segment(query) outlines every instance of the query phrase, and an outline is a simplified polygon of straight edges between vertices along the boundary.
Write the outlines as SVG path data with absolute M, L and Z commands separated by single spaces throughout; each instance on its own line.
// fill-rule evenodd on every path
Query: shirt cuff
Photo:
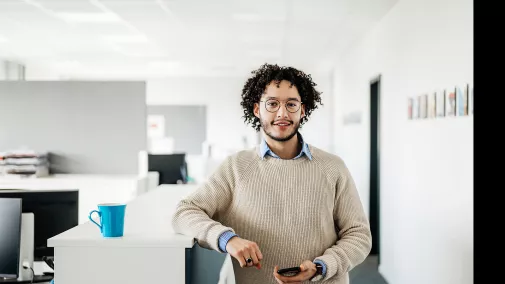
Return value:
M 326 274 L 326 265 L 323 261 L 319 260 L 315 260 L 314 263 L 316 264 L 320 264 L 322 267 L 322 276 L 324 277 Z
M 225 231 L 219 238 L 219 248 L 222 252 L 226 253 L 226 247 L 229 240 L 233 237 L 238 235 L 234 233 L 231 231 Z

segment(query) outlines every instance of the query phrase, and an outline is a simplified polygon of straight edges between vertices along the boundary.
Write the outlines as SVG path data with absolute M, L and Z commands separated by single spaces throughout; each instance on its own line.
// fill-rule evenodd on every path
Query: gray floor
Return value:
M 379 274 L 378 269 L 378 262 L 376 256 L 369 256 L 364 262 L 356 267 L 350 271 L 350 284 L 387 284 L 383 277 Z

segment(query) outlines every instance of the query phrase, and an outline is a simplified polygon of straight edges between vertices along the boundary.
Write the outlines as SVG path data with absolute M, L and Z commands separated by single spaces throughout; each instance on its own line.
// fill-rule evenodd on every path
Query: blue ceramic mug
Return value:
M 108 238 L 122 237 L 124 232 L 124 220 L 125 214 L 126 204 L 114 203 L 105 203 L 97 205 L 99 210 L 92 210 L 89 215 L 89 220 L 95 224 L 99 227 L 103 237 Z M 97 213 L 100 218 L 100 225 L 92 219 L 93 213 Z

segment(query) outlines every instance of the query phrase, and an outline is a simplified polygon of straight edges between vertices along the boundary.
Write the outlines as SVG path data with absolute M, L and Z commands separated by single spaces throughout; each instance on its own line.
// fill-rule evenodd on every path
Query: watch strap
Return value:
M 309 280 L 312 281 L 318 281 L 322 279 L 324 277 L 322 276 L 323 270 L 323 266 L 321 264 L 317 263 L 316 264 L 316 272 L 314 276 Z

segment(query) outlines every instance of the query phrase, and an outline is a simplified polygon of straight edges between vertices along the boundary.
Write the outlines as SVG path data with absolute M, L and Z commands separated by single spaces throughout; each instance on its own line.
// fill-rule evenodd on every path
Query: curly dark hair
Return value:
M 315 89 L 316 84 L 312 81 L 311 75 L 303 72 L 292 67 L 281 67 L 276 64 L 269 64 L 265 63 L 258 69 L 251 72 L 254 75 L 248 79 L 245 84 L 242 91 L 242 99 L 241 104 L 244 114 L 243 118 L 245 123 L 250 123 L 255 130 L 259 131 L 261 127 L 260 120 L 254 114 L 254 104 L 259 102 L 267 86 L 273 81 L 279 86 L 280 82 L 284 80 L 288 81 L 297 88 L 302 102 L 305 107 L 305 115 L 300 122 L 300 126 L 304 124 L 308 119 L 313 110 L 318 108 L 317 103 L 323 105 L 321 101 L 321 93 Z

